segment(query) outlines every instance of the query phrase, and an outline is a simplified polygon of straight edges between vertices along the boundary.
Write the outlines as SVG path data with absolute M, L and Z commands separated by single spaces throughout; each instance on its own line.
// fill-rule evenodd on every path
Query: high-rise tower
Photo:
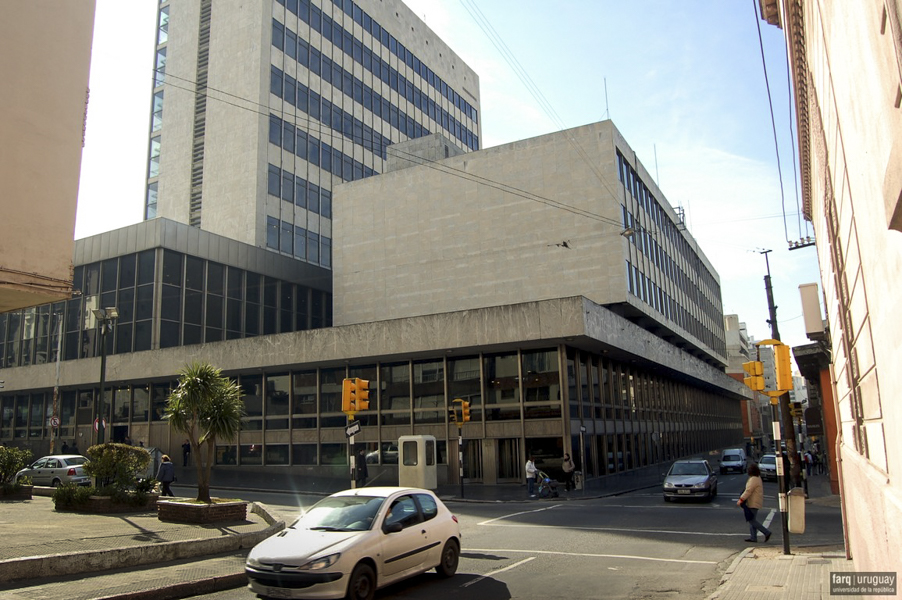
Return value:
M 160 4 L 150 136 L 145 220 L 160 216 L 331 269 L 333 185 L 383 172 L 387 145 L 440 132 L 464 151 L 479 149 L 479 77 L 400 0 L 265 0 L 254 2 L 195 0 L 172 2 L 165 0 Z

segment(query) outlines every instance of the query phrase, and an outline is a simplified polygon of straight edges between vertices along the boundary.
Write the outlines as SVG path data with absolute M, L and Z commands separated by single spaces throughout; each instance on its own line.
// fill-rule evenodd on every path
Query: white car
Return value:
M 759 468 L 762 480 L 769 480 L 767 479 L 777 480 L 776 463 L 776 456 L 773 454 L 767 454 L 762 456 L 758 466 Z
M 83 471 L 83 465 L 89 460 L 85 457 L 80 455 L 54 455 L 42 457 L 16 474 L 16 481 L 26 477 L 30 477 L 34 485 L 56 487 L 65 483 L 71 483 L 81 486 L 87 486 L 91 485 L 91 478 Z
M 305 598 L 371 600 L 378 589 L 433 568 L 442 576 L 451 578 L 456 572 L 459 560 L 461 535 L 458 520 L 432 491 L 415 488 L 387 487 L 369 487 L 339 492 L 319 501 L 286 529 L 266 539 L 251 550 L 246 561 L 246 572 L 251 590 L 264 598 Z

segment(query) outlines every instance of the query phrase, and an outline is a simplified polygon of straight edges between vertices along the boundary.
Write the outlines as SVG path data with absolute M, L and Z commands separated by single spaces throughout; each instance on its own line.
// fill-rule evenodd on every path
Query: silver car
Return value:
M 89 460 L 85 457 L 80 455 L 53 455 L 40 458 L 29 466 L 19 471 L 16 476 L 17 481 L 25 477 L 30 477 L 34 485 L 56 487 L 64 483 L 72 483 L 82 486 L 87 486 L 91 484 L 91 478 L 84 472 L 83 465 Z
M 710 500 L 717 496 L 717 476 L 707 461 L 701 460 L 686 460 L 676 461 L 665 476 L 663 487 L 663 496 L 665 501 L 670 501 L 676 498 L 701 498 Z
M 762 456 L 758 464 L 762 480 L 777 480 L 776 461 L 776 456 L 773 454 L 767 454 Z
M 416 488 L 375 487 L 348 490 L 334 494 L 318 502 L 289 527 L 265 540 L 252 549 L 246 561 L 246 572 L 251 590 L 261 596 L 271 598 L 347 598 L 355 600 L 371 600 L 377 589 L 434 568 L 441 577 L 452 577 L 456 572 L 459 560 L 461 535 L 457 519 L 432 491 Z

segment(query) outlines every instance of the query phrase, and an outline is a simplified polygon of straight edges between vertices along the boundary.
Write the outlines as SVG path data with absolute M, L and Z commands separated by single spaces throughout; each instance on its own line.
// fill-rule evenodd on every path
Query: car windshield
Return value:
M 775 456 L 763 456 L 761 460 L 761 464 L 775 464 Z
M 724 461 L 728 461 L 735 462 L 740 460 L 740 458 L 738 454 L 727 454 L 729 455 L 724 455 L 723 459 Z
M 672 466 L 670 473 L 672 475 L 703 475 L 707 474 L 705 466 L 700 463 L 677 463 Z
M 361 531 L 370 529 L 375 517 L 385 500 L 385 497 L 359 496 L 338 496 L 324 499 L 314 505 L 291 526 L 295 528 L 328 531 Z

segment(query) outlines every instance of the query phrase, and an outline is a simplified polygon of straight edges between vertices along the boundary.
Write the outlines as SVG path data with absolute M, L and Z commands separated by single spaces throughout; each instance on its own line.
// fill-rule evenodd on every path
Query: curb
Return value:
M 91 573 L 120 568 L 147 565 L 207 555 L 224 553 L 251 547 L 275 533 L 285 528 L 285 521 L 276 518 L 263 503 L 251 502 L 250 511 L 260 516 L 269 525 L 260 531 L 217 538 L 175 541 L 146 546 L 49 555 L 0 560 L 0 582 L 5 583 L 40 578 L 50 572 L 57 576 Z

